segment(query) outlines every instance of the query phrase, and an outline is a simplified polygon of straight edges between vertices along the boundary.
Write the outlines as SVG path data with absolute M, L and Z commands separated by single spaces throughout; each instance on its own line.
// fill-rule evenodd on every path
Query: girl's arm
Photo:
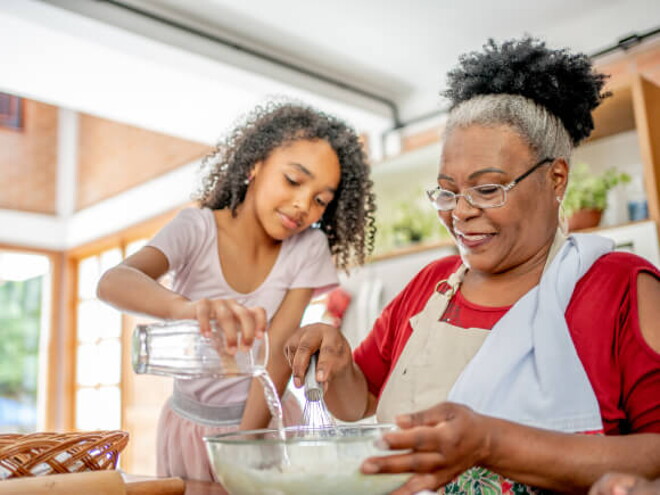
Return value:
M 285 390 L 291 375 L 291 371 L 284 353 L 284 344 L 299 326 L 305 309 L 311 300 L 314 289 L 306 288 L 288 290 L 267 331 L 269 340 L 269 356 L 266 368 L 277 389 L 280 398 Z M 264 428 L 268 426 L 271 416 L 266 404 L 261 384 L 253 379 L 240 426 L 241 430 Z
M 169 268 L 167 257 L 159 250 L 148 245 L 126 259 L 120 264 L 106 272 L 99 281 L 97 291 L 98 298 L 123 311 L 139 314 L 143 314 L 162 319 L 176 319 L 195 318 L 194 314 L 187 314 L 185 310 L 190 301 L 186 298 L 169 290 L 156 281 L 167 272 Z
M 98 285 L 97 294 L 100 299 L 123 311 L 147 315 L 158 318 L 178 320 L 193 319 L 198 321 L 201 333 L 208 335 L 212 332 L 210 320 L 215 320 L 225 335 L 228 350 L 232 352 L 237 348 L 239 331 L 241 335 L 241 344 L 247 347 L 251 346 L 254 338 L 260 338 L 266 326 L 266 316 L 263 308 L 256 307 L 248 308 L 228 299 L 203 299 L 192 301 L 162 286 L 157 280 L 169 270 L 169 264 L 166 256 L 158 249 L 146 246 L 103 275 Z

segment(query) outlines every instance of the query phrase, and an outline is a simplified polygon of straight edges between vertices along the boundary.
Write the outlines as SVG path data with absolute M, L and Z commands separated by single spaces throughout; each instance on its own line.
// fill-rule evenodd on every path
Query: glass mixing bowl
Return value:
M 237 432 L 205 437 L 206 447 L 217 477 L 230 495 L 350 495 L 386 495 L 403 484 L 410 474 L 388 474 L 364 475 L 359 470 L 361 464 L 367 457 L 393 454 L 397 451 L 379 450 L 373 443 L 385 432 L 394 429 L 393 425 L 377 424 L 344 425 L 324 430 L 293 427 L 282 430 L 260 430 Z

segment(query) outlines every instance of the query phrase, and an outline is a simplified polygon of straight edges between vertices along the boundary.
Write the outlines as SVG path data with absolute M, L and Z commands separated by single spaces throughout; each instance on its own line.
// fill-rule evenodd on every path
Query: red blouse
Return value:
M 576 349 L 597 397 L 606 434 L 623 434 L 633 432 L 660 432 L 660 354 L 652 349 L 641 335 L 637 305 L 637 275 L 642 272 L 647 272 L 660 279 L 660 271 L 645 259 L 628 253 L 614 252 L 600 258 L 577 284 L 565 316 Z M 438 281 L 445 279 L 461 265 L 459 256 L 451 256 L 433 262 L 420 271 L 406 287 L 384 310 L 368 336 L 354 351 L 354 359 L 365 374 L 371 392 L 378 397 L 412 331 L 408 319 L 422 310 Z M 491 329 L 510 307 L 484 307 L 465 301 L 459 289 L 442 319 L 450 318 L 452 324 L 464 328 Z

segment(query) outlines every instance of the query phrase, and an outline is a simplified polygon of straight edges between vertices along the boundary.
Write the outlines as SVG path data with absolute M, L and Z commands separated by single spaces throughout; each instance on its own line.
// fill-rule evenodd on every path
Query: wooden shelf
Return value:
M 415 243 L 384 253 L 372 256 L 368 259 L 368 263 L 372 263 L 385 260 L 409 255 L 425 251 L 436 249 L 451 247 L 455 246 L 453 239 L 444 239 L 439 241 L 422 243 Z M 623 223 L 615 225 L 600 226 L 586 229 L 582 229 L 571 233 L 596 233 L 603 231 L 629 227 L 630 226 L 639 225 L 650 222 L 649 218 L 637 221 Z
M 439 241 L 429 242 L 425 242 L 415 243 L 392 250 L 385 253 L 374 255 L 368 259 L 368 263 L 371 263 L 408 255 L 429 250 L 455 246 L 453 239 L 444 239 Z
M 577 230 L 570 233 L 596 233 L 596 234 L 600 231 L 610 230 L 628 227 L 630 226 L 639 225 L 647 223 L 651 220 L 648 219 L 642 219 L 644 220 L 639 220 L 617 224 L 615 225 L 600 226 L 591 228 Z
M 592 142 L 599 139 L 635 129 L 635 118 L 633 106 L 633 102 L 632 89 L 630 85 L 626 85 L 608 89 L 613 92 L 611 97 L 605 99 L 601 105 L 593 112 L 593 118 L 595 126 L 594 130 L 591 135 L 585 142 Z

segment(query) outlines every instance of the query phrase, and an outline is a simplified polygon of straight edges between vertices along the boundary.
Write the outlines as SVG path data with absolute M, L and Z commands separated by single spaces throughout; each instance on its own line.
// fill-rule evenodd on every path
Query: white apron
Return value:
M 445 321 L 439 321 L 452 297 L 458 289 L 466 270 L 466 266 L 462 266 L 446 280 L 441 281 L 421 312 L 411 318 L 410 323 L 413 330 L 387 381 L 379 400 L 376 414 L 379 422 L 392 422 L 397 414 L 414 412 L 425 409 L 446 400 L 452 386 L 464 368 L 476 353 L 490 331 L 477 328 L 463 329 Z M 438 289 L 446 284 L 450 288 L 444 293 L 439 293 Z

